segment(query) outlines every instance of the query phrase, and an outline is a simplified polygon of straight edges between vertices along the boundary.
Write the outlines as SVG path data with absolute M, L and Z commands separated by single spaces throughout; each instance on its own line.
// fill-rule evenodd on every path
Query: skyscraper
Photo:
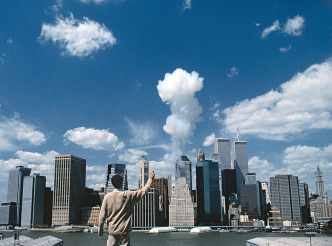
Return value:
M 55 158 L 54 187 L 52 225 L 57 226 L 69 224 L 80 224 L 81 220 L 80 213 L 81 215 L 81 207 L 83 207 L 85 202 L 85 198 L 86 190 L 85 192 L 86 169 L 86 160 L 72 155 L 56 155 Z
M 214 152 L 215 153 L 211 154 L 211 160 L 219 163 L 219 167 L 221 170 L 226 169 L 231 169 L 231 164 L 230 145 L 230 139 L 228 138 L 218 138 L 215 140 L 214 147 Z
M 186 182 L 190 191 L 190 195 L 192 192 L 192 175 L 191 162 L 188 158 L 187 156 L 183 155 L 175 161 L 175 183 L 178 179 L 178 178 L 182 177 L 186 178 Z
M 198 225 L 221 225 L 221 204 L 219 184 L 219 166 L 218 162 L 214 162 L 209 160 L 205 160 L 197 163 L 196 166 L 196 179 L 197 201 L 197 221 Z
M 105 195 L 114 190 L 114 187 L 111 181 L 111 179 L 114 175 L 118 174 L 118 175 L 122 176 L 123 180 L 123 184 L 121 189 L 122 191 L 127 190 L 128 190 L 128 185 L 127 172 L 126 165 L 124 164 L 109 164 L 107 170 L 106 180 L 105 189 L 104 188 Z
M 236 170 L 234 169 L 225 169 L 221 171 L 222 189 L 222 197 L 223 195 L 225 201 L 225 205 L 223 207 L 224 214 L 223 219 L 223 223 L 224 225 L 228 225 L 231 223 L 228 220 L 229 217 L 228 214 L 229 207 L 231 203 L 230 198 L 231 195 L 237 194 L 237 193 Z
M 191 194 L 190 190 L 185 177 L 179 177 L 175 183 L 172 195 L 171 202 L 169 206 L 169 226 L 194 226 L 194 205 L 192 201 Z
M 168 197 L 170 198 L 172 195 L 172 189 L 173 191 L 172 182 L 172 178 L 171 174 L 166 174 L 166 178 L 168 181 Z
M 278 175 L 270 178 L 270 188 L 271 206 L 277 208 L 280 212 L 281 217 L 283 221 L 292 221 L 294 225 L 301 222 L 301 211 L 300 202 L 299 185 L 299 181 L 297 176 L 287 175 Z
M 46 181 L 46 177 L 38 174 L 33 174 L 33 176 L 25 176 L 24 179 L 23 195 L 22 206 L 22 211 L 21 226 L 27 228 L 33 228 L 34 226 L 38 226 L 43 225 L 44 221 L 44 198 Z
M 253 180 L 251 181 L 245 181 L 244 184 L 241 184 L 240 188 L 242 196 L 241 201 L 241 215 L 248 215 L 250 221 L 255 220 L 262 219 L 262 204 L 262 192 L 261 185 L 260 181 L 257 181 Z
M 137 188 L 142 189 L 144 187 L 147 182 L 149 178 L 149 163 L 148 159 L 144 156 L 142 156 L 142 160 L 140 162 L 140 176 L 139 187 Z
M 317 195 L 322 198 L 326 206 L 327 204 L 328 206 L 329 201 L 327 193 L 325 191 L 325 186 L 323 176 L 323 174 L 319 167 L 318 165 L 315 174 L 316 192 Z
M 17 166 L 16 168 L 9 171 L 8 188 L 7 202 L 15 202 L 17 207 L 16 225 L 21 225 L 22 201 L 23 191 L 23 181 L 25 176 L 29 176 L 31 172 L 31 168 L 26 168 L 23 166 Z
M 163 178 L 154 178 L 152 182 L 151 188 L 155 188 L 153 189 L 159 190 L 159 194 L 160 204 L 162 206 L 163 214 L 163 218 L 162 222 L 164 222 L 163 226 L 164 225 L 168 225 L 168 218 L 169 206 L 168 187 L 168 181 L 166 178 L 162 177 Z
M 231 165 L 232 163 L 232 169 L 236 169 L 237 186 L 237 190 L 239 202 L 241 201 L 240 186 L 246 179 L 246 176 L 248 172 L 248 167 L 247 146 L 247 142 L 245 141 L 234 141 L 232 144 L 232 160 Z

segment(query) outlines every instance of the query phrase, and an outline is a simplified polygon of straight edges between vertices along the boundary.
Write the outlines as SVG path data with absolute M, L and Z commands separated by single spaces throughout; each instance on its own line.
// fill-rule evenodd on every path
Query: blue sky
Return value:
M 256 172 L 259 180 L 268 181 L 270 176 L 280 174 L 298 175 L 301 181 L 308 183 L 311 191 L 315 191 L 315 171 L 318 164 L 323 172 L 327 192 L 332 197 L 332 31 L 332 4 L 328 1 L 225 1 L 167 0 L 155 1 L 113 0 L 4 1 L 0 2 L 0 124 L 0 201 L 6 201 L 8 170 L 18 165 L 25 165 L 46 176 L 48 185 L 53 186 L 54 158 L 55 154 L 71 154 L 87 159 L 87 186 L 97 188 L 104 185 L 106 165 L 110 163 L 126 163 L 129 171 L 129 185 L 136 189 L 141 156 L 146 155 L 159 178 L 170 172 L 174 178 L 174 162 L 184 152 L 195 164 L 198 148 L 201 143 L 207 158 L 213 151 L 213 140 L 219 137 L 237 139 L 237 123 L 240 130 L 240 140 L 247 140 L 249 171 Z

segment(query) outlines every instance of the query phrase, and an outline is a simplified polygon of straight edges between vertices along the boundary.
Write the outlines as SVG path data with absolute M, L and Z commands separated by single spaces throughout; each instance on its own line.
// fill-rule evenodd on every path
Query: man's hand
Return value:
M 98 234 L 99 236 L 103 236 L 103 231 L 102 230 L 98 230 Z
M 150 175 L 149 179 L 153 180 L 155 176 L 155 174 L 153 170 Z

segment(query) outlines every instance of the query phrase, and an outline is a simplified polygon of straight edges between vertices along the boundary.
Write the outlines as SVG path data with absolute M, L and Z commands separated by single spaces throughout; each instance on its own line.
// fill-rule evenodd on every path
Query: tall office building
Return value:
M 247 146 L 247 142 L 245 141 L 234 141 L 232 144 L 232 160 L 231 165 L 232 163 L 232 169 L 236 169 L 237 187 L 237 193 L 239 201 L 240 202 L 241 201 L 240 186 L 246 179 L 246 176 L 248 172 L 248 167 Z
M 172 194 L 173 187 L 172 186 L 172 178 L 171 174 L 166 174 L 166 178 L 168 181 L 168 195 L 169 199 L 171 198 Z
M 132 225 L 133 228 L 142 229 L 151 229 L 152 227 L 161 226 L 161 220 L 163 213 L 162 209 L 161 211 L 160 209 L 159 190 L 152 188 L 150 188 L 147 194 L 134 206 L 131 219 Z
M 329 201 L 327 193 L 325 191 L 325 186 L 323 176 L 323 174 L 318 165 L 315 174 L 316 192 L 316 194 L 322 198 L 325 203 L 325 205 L 328 205 L 329 203 Z
M 33 174 L 33 176 L 25 176 L 24 179 L 23 194 L 22 207 L 22 211 L 21 226 L 25 228 L 34 228 L 32 227 L 43 225 L 44 221 L 44 198 L 46 181 L 46 177 L 38 174 Z
M 309 192 L 308 184 L 304 183 L 299 183 L 300 204 L 301 210 L 302 223 L 305 224 L 309 223 L 311 222 L 310 211 Z
M 168 218 L 169 206 L 168 187 L 168 181 L 166 178 L 162 177 L 163 178 L 154 178 L 152 182 L 151 188 L 153 188 L 157 190 L 159 190 L 159 194 L 160 204 L 162 206 L 163 214 L 162 225 L 168 225 Z
M 85 196 L 86 192 L 85 188 L 86 174 L 86 160 L 72 155 L 56 155 L 55 158 L 54 187 L 53 204 L 52 225 L 57 226 L 75 224 L 80 224 L 81 220 L 81 207 L 83 207 L 85 202 Z
M 297 176 L 287 175 L 278 175 L 270 178 L 270 188 L 271 206 L 276 207 L 280 214 L 283 221 L 292 221 L 293 225 L 301 223 L 301 211 L 300 202 L 299 185 L 299 181 Z
M 23 166 L 17 166 L 16 168 L 9 171 L 8 188 L 7 202 L 15 202 L 17 207 L 16 225 L 21 225 L 22 201 L 23 191 L 23 181 L 25 176 L 29 176 L 31 172 L 31 168 L 26 168 Z
M 230 139 L 228 138 L 218 138 L 215 140 L 214 147 L 214 152 L 215 153 L 211 154 L 211 160 L 219 163 L 219 167 L 221 170 L 226 169 L 231 169 L 231 163 L 230 144 Z
M 221 225 L 222 221 L 221 214 L 221 204 L 219 184 L 219 166 L 218 162 L 214 162 L 209 160 L 205 160 L 197 163 L 196 166 L 196 180 L 197 202 L 197 224 L 200 225 L 212 226 L 213 225 Z
M 127 190 L 128 190 L 128 185 L 127 172 L 126 165 L 124 164 L 109 164 L 107 170 L 106 180 L 105 189 L 104 188 L 105 195 L 113 191 L 114 189 L 114 187 L 111 181 L 111 179 L 115 174 L 122 176 L 123 180 L 123 184 L 121 189 L 122 191 Z
M 52 224 L 52 212 L 53 196 L 53 192 L 50 187 L 45 187 L 44 196 L 44 217 L 43 224 L 49 226 L 53 225 Z
M 169 208 L 169 226 L 185 226 L 189 227 L 194 226 L 195 217 L 194 212 L 194 203 L 192 202 L 191 193 L 185 177 L 179 177 L 175 183 Z
M 192 173 L 191 162 L 187 156 L 183 155 L 175 161 L 175 182 L 177 182 L 178 178 L 182 177 L 186 178 L 186 182 L 188 185 L 190 192 L 191 195 L 192 191 Z
M 140 176 L 139 187 L 137 188 L 141 189 L 145 186 L 149 178 L 149 163 L 148 159 L 144 156 L 142 156 L 142 160 L 140 162 Z
M 241 184 L 240 189 L 242 195 L 241 202 L 241 215 L 248 215 L 250 221 L 254 220 L 259 220 L 263 219 L 262 212 L 263 205 L 262 202 L 262 192 L 261 185 L 259 181 L 252 180 L 252 181 L 248 180 L 250 181 L 245 181 L 244 184 Z
M 229 224 L 228 217 L 228 213 L 229 205 L 231 204 L 230 197 L 233 194 L 237 194 L 236 172 L 236 170 L 234 169 L 223 169 L 225 170 L 221 170 L 221 176 L 222 186 L 221 184 L 222 190 L 222 197 L 223 195 L 225 201 L 225 205 L 223 207 L 223 222 L 224 226 Z

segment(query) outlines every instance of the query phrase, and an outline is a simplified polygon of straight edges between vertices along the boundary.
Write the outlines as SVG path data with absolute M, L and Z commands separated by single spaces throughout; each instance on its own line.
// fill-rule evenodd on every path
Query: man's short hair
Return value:
M 122 188 L 123 183 L 123 179 L 121 175 L 115 174 L 117 175 L 114 175 L 111 179 L 111 181 L 114 187 L 118 189 Z

